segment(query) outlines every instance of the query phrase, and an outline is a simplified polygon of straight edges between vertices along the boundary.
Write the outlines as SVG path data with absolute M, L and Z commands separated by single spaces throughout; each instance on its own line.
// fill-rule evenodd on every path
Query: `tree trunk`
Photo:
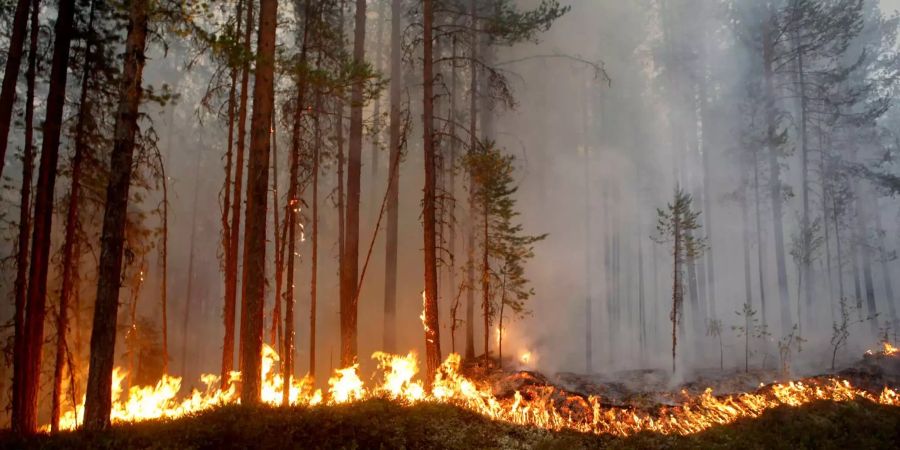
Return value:
M 474 317 L 475 263 L 475 232 L 476 212 L 474 192 L 476 183 L 473 172 L 468 173 L 469 182 L 467 234 L 466 295 L 466 338 L 465 359 L 470 361 L 475 358 Z M 477 111 L 478 69 L 476 62 L 477 54 L 477 7 L 476 0 L 471 0 L 469 5 L 470 23 L 470 59 L 469 120 L 469 147 L 468 151 L 470 155 L 477 151 L 478 144 L 477 133 Z
M 760 191 L 759 171 L 758 150 L 754 150 L 754 180 L 755 220 L 757 243 L 757 256 L 758 274 L 761 315 L 762 328 L 767 329 L 768 325 L 766 309 L 765 278 L 764 264 L 765 258 L 765 248 L 763 244 L 762 218 L 761 211 L 761 203 L 762 195 Z
M 316 339 L 318 258 L 319 216 L 318 198 L 319 192 L 320 150 L 322 144 L 321 131 L 321 125 L 319 119 L 323 106 L 321 89 L 316 92 L 314 123 L 313 167 L 312 182 L 312 234 L 311 238 L 312 242 L 310 297 L 310 317 L 309 342 L 310 348 L 308 373 L 315 379 L 316 371 Z
M 38 394 L 42 352 L 49 256 L 53 210 L 53 197 L 57 172 L 61 126 L 63 119 L 66 83 L 74 14 L 74 0 L 61 0 L 54 31 L 55 36 L 45 121 L 43 128 L 43 140 L 34 209 L 34 225 L 25 316 L 24 332 L 23 361 L 17 361 L 20 370 L 14 370 L 14 378 L 17 374 L 22 383 L 14 383 L 22 391 L 14 391 L 13 395 L 20 395 L 20 400 L 12 403 L 20 409 L 12 411 L 12 427 L 18 433 L 30 433 L 36 430 Z
M 101 241 L 99 276 L 92 331 L 90 361 L 86 398 L 84 427 L 89 430 L 100 430 L 108 428 L 110 420 L 112 372 L 115 354 L 116 326 L 126 217 L 137 126 L 138 111 L 142 94 L 141 85 L 145 57 L 144 53 L 148 28 L 148 3 L 132 1 L 118 109 L 116 114 L 115 137 L 112 153 Z
M 482 242 L 481 281 L 482 301 L 483 336 L 484 356 L 489 357 L 489 341 L 491 314 L 490 313 L 490 276 L 489 253 L 489 214 L 490 208 L 487 193 L 483 193 L 482 208 Z
M 892 281 L 888 265 L 890 257 L 885 247 L 884 238 L 885 231 L 882 225 L 881 211 L 883 211 L 875 200 L 875 225 L 878 232 L 879 240 L 878 244 L 880 269 L 881 269 L 884 286 L 885 301 L 888 307 L 890 317 L 890 321 L 895 331 L 898 324 L 898 317 L 895 303 L 895 299 Z
M 809 197 L 810 193 L 809 170 L 808 129 L 808 100 L 806 94 L 806 76 L 804 66 L 804 50 L 798 34 L 796 38 L 797 64 L 797 78 L 799 83 L 800 109 L 800 133 L 801 159 L 802 210 L 801 219 L 801 236 L 806 236 L 811 226 Z M 816 285 L 813 276 L 811 254 L 805 254 L 802 259 L 801 276 L 805 283 L 805 301 L 808 315 L 812 312 L 813 291 Z M 806 323 L 812 325 L 812 318 L 798 317 L 798 324 Z M 809 242 L 804 242 L 804 252 L 812 252 L 809 248 Z
M 672 328 L 672 369 L 673 375 L 676 371 L 677 326 L 679 318 L 678 314 L 683 302 L 682 294 L 681 265 L 681 231 L 678 225 L 680 218 L 675 218 L 676 224 L 674 234 L 673 267 L 673 305 L 671 314 Z
M 441 363 L 439 327 L 439 314 L 437 300 L 437 255 L 435 202 L 436 198 L 436 157 L 434 135 L 434 125 L 433 30 L 434 6 L 432 0 L 423 0 L 422 8 L 423 20 L 423 107 L 424 129 L 423 137 L 425 176 L 423 211 L 425 283 L 424 316 L 426 359 L 426 381 L 429 386 Z
M 79 108 L 75 128 L 75 153 L 71 163 L 71 173 L 69 201 L 67 208 L 65 237 L 62 254 L 62 279 L 56 327 L 56 353 L 51 401 L 51 431 L 58 431 L 62 394 L 62 382 L 67 350 L 66 332 L 68 328 L 68 312 L 78 274 L 78 257 L 75 251 L 78 242 L 79 220 L 79 209 L 81 198 L 81 179 L 85 154 L 88 150 L 85 133 L 85 121 L 90 113 L 87 103 L 90 76 L 93 60 L 92 49 L 94 5 L 92 1 L 80 89 Z M 31 56 L 29 62 L 29 71 L 33 71 Z M 31 44 L 36 44 L 37 38 L 33 35 Z M 33 25 L 37 23 L 36 13 L 32 20 Z
M 341 363 L 343 367 L 348 367 L 357 361 L 357 310 L 359 231 L 361 156 L 363 127 L 362 118 L 364 80 L 358 80 L 351 87 L 351 106 L 347 171 L 347 194 L 345 236 L 340 285 Z M 353 59 L 355 64 L 360 65 L 364 64 L 365 48 L 366 0 L 356 0 Z
M 767 134 L 768 155 L 770 176 L 770 194 L 772 206 L 777 276 L 781 307 L 781 327 L 783 335 L 788 335 L 792 326 L 786 264 L 782 215 L 782 187 L 780 177 L 780 165 L 778 159 L 780 155 L 777 142 L 777 113 L 775 109 L 774 75 L 773 70 L 775 55 L 774 31 L 771 27 L 774 17 L 768 21 L 764 33 L 763 56 L 765 85 Z
M 862 270 L 866 301 L 866 306 L 873 338 L 878 335 L 879 325 L 879 321 L 875 295 L 871 261 L 871 246 L 868 237 L 867 225 L 869 222 L 868 213 L 868 209 L 865 204 L 867 197 L 867 193 L 860 188 L 855 190 L 858 192 L 857 200 L 857 215 L 856 219 L 857 233 L 859 237 L 857 245 L 862 265 Z
M 25 338 L 24 333 L 25 311 L 28 277 L 28 254 L 31 226 L 31 192 L 33 181 L 34 157 L 34 138 L 33 134 L 35 82 L 36 74 L 36 60 L 39 31 L 38 15 L 40 2 L 36 0 L 32 6 L 31 15 L 29 56 L 26 74 L 27 83 L 25 121 L 25 147 L 23 157 L 23 172 L 20 196 L 20 202 L 16 264 L 16 276 L 14 284 L 15 306 L 14 329 L 14 368 L 25 369 Z M 18 370 L 13 377 L 12 411 L 19 411 L 21 406 L 20 384 L 23 380 Z
M 271 127 L 272 143 L 272 200 L 274 252 L 275 280 L 275 288 L 270 333 L 270 341 L 280 354 L 283 355 L 283 350 L 281 336 L 281 298 L 283 275 L 285 240 L 279 237 L 279 205 L 278 198 L 279 194 L 278 171 L 278 157 L 276 131 L 277 119 L 273 111 Z M 289 211 L 285 216 L 284 228 L 289 226 Z M 290 207 L 290 194 L 286 206 L 286 212 Z
M 387 210 L 387 218 L 385 242 L 385 288 L 384 301 L 383 346 L 384 351 L 391 353 L 396 351 L 397 262 L 399 217 L 399 170 L 389 172 Z M 402 72 L 401 25 L 403 12 L 401 0 L 391 0 L 391 41 L 390 98 L 389 157 L 391 161 L 398 160 L 402 149 L 401 122 L 401 93 L 403 86 Z
M 193 303 L 193 289 L 195 258 L 197 220 L 198 212 L 198 199 L 200 174 L 201 160 L 202 153 L 197 151 L 197 158 L 195 168 L 195 183 L 192 204 L 192 211 L 187 278 L 186 294 L 184 300 L 182 331 L 181 370 L 182 376 L 187 376 L 187 358 L 189 337 L 188 339 L 191 308 Z
M 456 220 L 456 167 L 460 141 L 457 136 L 458 78 L 458 68 L 456 62 L 458 56 L 458 43 L 457 38 L 453 36 L 451 46 L 451 57 L 454 62 L 451 64 L 449 108 L 448 112 L 449 124 L 449 163 L 446 168 L 447 186 L 444 195 L 448 198 L 449 208 L 447 212 L 448 236 L 447 244 L 449 264 L 447 290 L 449 294 L 448 299 L 452 299 L 451 310 L 451 353 L 457 353 L 455 348 L 457 324 L 456 314 L 459 300 L 456 276 L 456 237 L 457 233 Z
M 226 287 L 224 311 L 224 322 L 225 332 L 223 346 L 222 373 L 221 375 L 223 384 L 228 382 L 234 363 L 235 323 L 237 296 L 237 280 L 240 240 L 242 195 L 246 128 L 247 105 L 250 67 L 248 61 L 241 61 L 241 86 L 238 113 L 238 134 L 234 184 L 231 209 L 231 216 L 229 248 L 230 257 L 226 258 Z M 254 4 L 253 0 L 248 0 L 245 5 L 247 9 L 244 29 L 243 46 L 245 53 L 250 54 L 250 40 L 253 27 L 253 14 Z M 241 19 L 241 7 L 244 2 L 239 2 L 238 23 Z
M 251 122 L 251 141 L 249 161 L 244 255 L 246 278 L 244 290 L 244 302 L 247 307 L 242 310 L 241 345 L 242 360 L 241 397 L 242 403 L 252 405 L 260 402 L 261 377 L 261 360 L 265 286 L 266 220 L 266 196 L 268 188 L 268 178 L 270 139 L 270 127 L 273 113 L 274 97 L 275 40 L 277 12 L 277 0 L 261 0 L 253 101 L 254 106 Z
M 745 297 L 745 303 L 752 306 L 752 272 L 751 263 L 749 211 L 748 199 L 749 191 L 748 189 L 749 183 L 748 175 L 744 169 L 742 172 L 740 204 L 741 210 L 742 246 L 743 254 L 744 283 Z
M 371 141 L 370 179 L 371 179 L 369 202 L 373 225 L 377 220 L 379 209 L 376 199 L 378 182 L 379 160 L 379 156 L 381 141 L 381 95 L 374 99 Z M 384 44 L 384 25 L 387 20 L 386 15 L 386 1 L 382 0 L 376 0 L 377 6 L 377 18 L 375 34 L 375 57 L 373 63 L 376 73 L 384 73 L 384 64 L 383 60 Z
M 15 101 L 17 83 L 24 47 L 28 18 L 29 6 L 32 2 L 31 0 L 18 0 L 16 4 L 9 41 L 9 45 L 6 56 L 6 65 L 0 93 L 0 175 L 2 175 L 8 143 L 8 138 L 11 125 L 12 112 Z M 39 0 L 35 0 L 32 9 L 39 10 Z

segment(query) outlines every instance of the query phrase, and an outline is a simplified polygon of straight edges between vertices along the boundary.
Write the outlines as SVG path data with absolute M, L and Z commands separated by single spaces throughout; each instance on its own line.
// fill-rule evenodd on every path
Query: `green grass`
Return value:
M 405 407 L 383 400 L 370 400 L 352 405 L 314 409 L 228 406 L 182 419 L 120 425 L 102 433 L 72 432 L 18 439 L 0 433 L 0 448 L 95 449 L 150 448 L 154 449 L 183 448 L 209 449 L 250 448 L 266 449 L 287 448 L 331 449 L 430 448 L 465 449 L 510 448 L 565 449 L 590 448 L 704 448 L 815 449 L 900 448 L 900 408 L 880 406 L 867 402 L 836 403 L 818 402 L 798 408 L 784 407 L 771 410 L 760 418 L 744 420 L 691 436 L 664 436 L 646 433 L 624 439 L 567 432 L 552 432 L 491 421 L 471 412 L 447 405 L 427 404 Z

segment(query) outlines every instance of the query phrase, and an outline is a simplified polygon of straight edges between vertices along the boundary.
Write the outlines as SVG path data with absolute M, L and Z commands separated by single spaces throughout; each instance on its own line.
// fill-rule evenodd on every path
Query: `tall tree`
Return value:
M 237 297 L 237 282 L 239 261 L 242 196 L 245 147 L 246 137 L 246 123 L 250 66 L 249 61 L 251 50 L 250 42 L 253 26 L 254 0 L 246 0 L 238 3 L 238 21 L 240 21 L 241 6 L 246 7 L 246 20 L 243 31 L 243 48 L 241 60 L 241 83 L 237 125 L 237 149 L 235 157 L 235 165 L 234 186 L 232 190 L 232 198 L 229 248 L 226 258 L 226 286 L 224 310 L 223 314 L 225 331 L 223 345 L 222 368 L 222 380 L 228 380 L 234 363 L 235 321 Z M 244 285 L 242 280 L 242 289 Z
M 53 195 L 55 186 L 61 129 L 65 99 L 65 93 L 74 17 L 74 0 L 62 0 L 59 5 L 56 23 L 54 29 L 55 36 L 45 121 L 44 121 L 42 147 L 34 210 L 34 221 L 24 333 L 25 337 L 23 361 L 15 361 L 14 378 L 18 377 L 22 383 L 13 383 L 21 389 L 14 390 L 13 395 L 19 395 L 20 400 L 12 403 L 20 408 L 13 411 L 13 428 L 18 432 L 29 433 L 36 429 L 37 406 L 42 354 L 47 282 L 53 206 Z
M 15 309 L 14 324 L 14 340 L 13 361 L 25 361 L 25 342 L 24 329 L 28 276 L 28 255 L 31 225 L 31 192 L 33 181 L 34 159 L 34 104 L 36 69 L 39 29 L 38 16 L 40 3 L 36 0 L 32 6 L 31 16 L 29 54 L 26 75 L 25 146 L 23 156 L 23 171 L 20 195 L 20 202 L 16 264 L 16 277 L 14 283 Z M 12 409 L 18 412 L 22 399 L 21 395 L 15 395 L 21 389 L 17 383 L 23 381 L 21 376 L 14 375 Z
M 275 39 L 277 14 L 277 0 L 261 0 L 253 100 L 254 104 L 251 122 L 251 142 L 249 159 L 244 258 L 246 270 L 246 285 L 244 289 L 244 308 L 241 313 L 242 319 L 241 336 L 242 370 L 241 399 L 244 404 L 255 404 L 260 402 L 261 376 L 261 360 L 265 287 L 266 219 L 266 197 L 268 189 L 270 134 L 274 102 Z
M 343 253 L 340 272 L 341 361 L 343 368 L 352 365 L 357 360 L 357 332 L 359 240 L 361 157 L 363 130 L 362 110 L 364 101 L 363 94 L 365 80 L 361 77 L 353 83 L 351 90 L 351 107 L 347 170 L 347 193 Z M 365 65 L 366 0 L 356 0 L 353 59 L 354 65 L 358 68 Z
M 130 6 L 129 26 L 126 42 L 118 109 L 116 115 L 114 145 L 112 151 L 101 242 L 101 251 L 97 292 L 91 338 L 90 366 L 89 370 L 85 406 L 85 429 L 100 430 L 108 428 L 110 423 L 112 373 L 114 361 L 119 290 L 128 198 L 132 175 L 139 105 L 142 97 L 142 82 L 149 17 L 149 2 L 131 1 Z
M 389 171 L 385 255 L 385 286 L 384 301 L 383 350 L 387 352 L 396 352 L 397 269 L 399 210 L 399 171 Z M 403 87 L 401 41 L 402 0 L 391 0 L 391 50 L 389 99 L 390 103 L 389 146 L 389 161 L 399 161 L 401 152 L 401 92 Z
M 424 235 L 424 275 L 425 283 L 423 321 L 426 352 L 426 379 L 430 383 L 441 362 L 439 327 L 439 314 L 437 300 L 437 274 L 436 197 L 436 161 L 434 127 L 434 67 L 433 50 L 434 38 L 433 34 L 434 6 L 432 0 L 423 0 L 422 8 L 423 26 L 423 115 L 424 125 L 423 138 L 425 181 L 422 218 Z
M 24 47 L 28 18 L 29 6 L 36 10 L 40 7 L 38 1 L 26 0 L 17 0 L 6 58 L 6 65 L 0 93 L 0 175 L 2 175 L 8 143 L 9 131 L 11 127 L 12 115 L 18 79 Z
M 706 240 L 695 235 L 701 227 L 699 220 L 700 212 L 693 209 L 692 202 L 692 197 L 679 187 L 675 191 L 673 202 L 668 204 L 666 209 L 658 209 L 657 234 L 653 239 L 659 243 L 672 243 L 673 271 L 672 306 L 670 317 L 672 324 L 672 372 L 676 372 L 677 325 L 681 319 L 683 309 L 684 289 L 683 273 L 685 264 L 701 256 L 706 246 Z
M 93 37 L 94 5 L 92 1 L 89 16 L 88 35 L 86 40 L 81 80 L 79 106 L 75 129 L 75 152 L 71 164 L 71 174 L 69 200 L 67 207 L 65 236 L 62 259 L 62 283 L 57 314 L 57 326 L 56 355 L 51 403 L 51 426 L 55 432 L 58 428 L 62 390 L 63 370 L 67 348 L 66 334 L 68 326 L 68 312 L 75 287 L 78 266 L 75 253 L 78 237 L 79 208 L 81 200 L 81 180 L 84 162 L 87 151 L 86 123 L 89 112 L 88 98 L 90 77 L 93 63 L 92 44 Z

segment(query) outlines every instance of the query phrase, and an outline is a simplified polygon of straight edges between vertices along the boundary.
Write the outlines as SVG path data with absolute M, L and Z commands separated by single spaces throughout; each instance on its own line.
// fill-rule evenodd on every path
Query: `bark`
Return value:
M 112 372 L 115 354 L 117 312 L 127 207 L 137 128 L 138 111 L 142 94 L 141 85 L 145 57 L 144 53 L 148 29 L 148 4 L 144 2 L 132 2 L 118 107 L 115 124 L 115 137 L 112 153 L 101 240 L 101 254 L 98 272 L 99 276 L 91 339 L 90 365 L 87 386 L 84 427 L 89 430 L 101 430 L 109 427 L 110 421 Z
M 361 158 L 363 125 L 362 113 L 364 80 L 358 80 L 351 86 L 351 105 L 347 170 L 346 227 L 344 231 L 344 244 L 340 280 L 341 367 L 348 367 L 357 361 L 357 310 L 358 297 L 357 293 L 359 274 L 359 238 Z M 366 0 L 356 0 L 353 59 L 356 66 L 364 65 L 365 48 Z
M 40 1 L 36 0 L 32 6 L 31 14 L 29 54 L 26 76 L 27 82 L 25 120 L 25 145 L 23 157 L 23 173 L 21 186 L 16 263 L 16 277 L 14 283 L 15 306 L 14 327 L 14 366 L 23 370 L 25 357 L 25 344 L 24 327 L 28 277 L 28 254 L 31 225 L 31 192 L 33 181 L 34 157 L 34 137 L 33 133 L 34 111 L 34 98 L 36 71 L 36 58 L 39 31 L 38 17 Z M 21 389 L 19 383 L 24 380 L 18 372 L 13 377 L 13 410 L 18 412 L 22 398 L 17 394 Z
M 237 125 L 238 133 L 234 185 L 232 199 L 229 250 L 230 257 L 226 258 L 226 287 L 224 311 L 225 332 L 223 345 L 222 376 L 223 383 L 227 383 L 234 364 L 235 321 L 237 297 L 237 279 L 240 239 L 243 178 L 246 128 L 247 105 L 250 67 L 248 61 L 243 61 L 241 69 L 241 83 Z M 243 46 L 246 53 L 250 53 L 250 39 L 253 26 L 253 16 L 254 4 L 253 0 L 248 0 L 246 4 L 246 22 L 244 27 Z M 240 11 L 241 2 L 238 9 L 238 21 L 240 21 Z
M 63 369 L 65 365 L 67 348 L 68 313 L 78 274 L 78 257 L 75 251 L 78 242 L 79 220 L 79 209 L 81 198 L 81 179 L 85 155 L 88 150 L 86 140 L 85 122 L 90 111 L 88 105 L 89 81 L 93 62 L 92 45 L 94 10 L 94 4 L 92 1 L 80 89 L 79 109 L 75 127 L 75 153 L 71 163 L 71 173 L 69 201 L 67 208 L 65 237 L 62 254 L 62 284 L 60 294 L 56 328 L 57 334 L 53 386 L 51 401 L 51 431 L 58 431 L 61 403 L 63 394 L 62 389 Z M 34 16 L 33 24 L 38 21 Z M 37 38 L 32 37 L 34 44 Z
M 63 119 L 66 83 L 74 14 L 74 0 L 63 0 L 59 3 L 57 19 L 54 30 L 55 38 L 45 119 L 43 129 L 43 140 L 34 209 L 34 224 L 29 272 L 29 282 L 25 310 L 23 359 L 15 362 L 19 369 L 14 371 L 14 378 L 17 374 L 22 383 L 13 382 L 20 390 L 14 391 L 13 395 L 19 395 L 19 401 L 12 401 L 19 409 L 12 411 L 12 425 L 15 432 L 30 433 L 36 430 L 37 409 L 42 350 L 44 338 L 43 334 L 52 221 L 53 215 L 53 197 L 57 172 L 61 126 Z
M 261 361 L 265 284 L 266 222 L 266 198 L 268 187 L 270 132 L 274 101 L 275 36 L 276 32 L 277 0 L 261 0 L 253 100 L 254 107 L 251 122 L 251 140 L 249 161 L 244 255 L 246 279 L 243 298 L 241 337 L 242 371 L 241 398 L 243 404 L 258 404 L 260 400 L 261 378 Z
M 434 125 L 433 30 L 434 6 L 432 0 L 423 0 L 422 8 L 423 20 L 423 107 L 424 129 L 423 137 L 425 177 L 423 212 L 425 283 L 424 316 L 426 359 L 426 380 L 429 385 L 441 363 L 439 327 L 439 316 L 437 300 L 437 256 L 435 195 L 436 197 L 436 160 L 434 134 Z
M 23 52 L 26 33 L 26 26 L 28 19 L 29 5 L 33 2 L 29 0 L 18 0 L 15 8 L 10 36 L 9 45 L 6 56 L 6 65 L 0 93 L 0 175 L 2 175 L 8 143 L 8 139 L 12 118 L 12 112 L 15 101 L 16 90 Z M 39 1 L 35 0 L 33 9 L 37 10 Z

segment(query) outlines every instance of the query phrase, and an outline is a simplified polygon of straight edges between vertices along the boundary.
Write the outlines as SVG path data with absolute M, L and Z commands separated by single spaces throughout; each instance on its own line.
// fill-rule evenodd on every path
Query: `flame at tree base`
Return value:
M 698 396 L 688 396 L 682 405 L 651 410 L 602 406 L 600 398 L 568 395 L 552 386 L 533 387 L 525 393 L 518 391 L 510 398 L 497 398 L 489 387 L 480 385 L 459 373 L 460 356 L 452 353 L 437 372 L 430 392 L 426 391 L 421 380 L 414 379 L 418 371 L 418 362 L 415 353 L 401 356 L 377 352 L 373 355 L 384 375 L 380 385 L 367 389 L 357 373 L 358 365 L 339 370 L 329 379 L 327 396 L 314 387 L 309 376 L 290 381 L 290 404 L 316 407 L 355 402 L 373 398 L 387 398 L 405 404 L 432 402 L 452 404 L 500 421 L 552 430 L 565 429 L 591 433 L 626 436 L 645 431 L 667 434 L 691 434 L 741 419 L 757 417 L 769 409 L 785 405 L 798 406 L 817 400 L 838 401 L 866 400 L 884 405 L 900 406 L 900 394 L 886 386 L 879 396 L 854 387 L 844 379 L 813 379 L 766 386 L 753 393 L 716 397 L 710 388 Z M 240 402 L 235 384 L 240 381 L 240 373 L 232 372 L 228 389 L 222 390 L 219 376 L 206 374 L 200 378 L 206 387 L 203 391 L 195 390 L 184 399 L 177 398 L 182 378 L 165 375 L 155 386 L 132 387 L 124 399 L 122 384 L 126 374 L 117 367 L 113 374 L 111 419 L 113 423 L 134 422 L 163 418 L 176 418 L 222 405 Z M 272 405 L 281 405 L 285 381 L 275 369 L 279 357 L 271 347 L 264 345 L 262 371 L 263 380 L 262 401 Z M 59 429 L 75 429 L 83 420 L 83 402 L 79 407 L 63 412 Z

